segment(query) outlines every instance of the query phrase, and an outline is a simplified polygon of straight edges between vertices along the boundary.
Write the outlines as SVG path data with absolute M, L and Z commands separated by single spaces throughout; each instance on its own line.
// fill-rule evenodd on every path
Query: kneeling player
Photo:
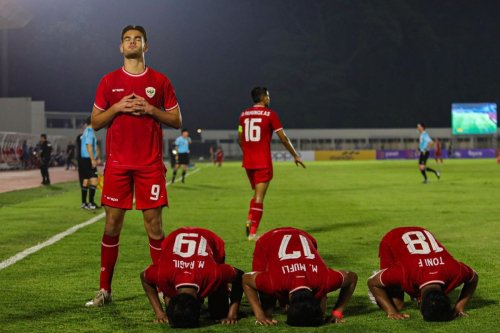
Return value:
M 458 316 L 465 316 L 464 308 L 474 293 L 478 282 L 478 276 L 476 272 L 466 265 L 455 260 L 430 232 L 420 227 L 403 227 L 393 229 L 383 237 L 379 248 L 380 266 L 381 270 L 368 279 L 368 286 L 378 304 L 386 313 L 389 319 L 406 319 L 410 315 L 399 312 L 403 309 L 404 291 L 420 303 L 421 312 L 425 321 L 446 321 Z M 453 310 L 447 294 L 462 284 L 464 285 Z
M 326 309 L 326 294 L 340 288 L 340 294 L 329 321 L 336 322 L 342 321 L 343 311 L 354 291 L 357 281 L 357 275 L 353 272 L 329 269 L 318 253 L 316 240 L 310 234 L 298 229 L 289 227 L 274 229 L 262 235 L 256 243 L 253 259 L 253 272 L 243 274 L 243 287 L 248 300 L 256 317 L 256 324 L 267 325 L 273 325 L 278 322 L 272 319 L 273 309 L 277 298 L 282 305 L 288 305 L 287 316 L 287 324 L 294 326 L 318 326 L 324 323 L 324 316 Z
M 147 296 L 156 315 L 156 322 L 169 322 L 172 327 L 195 327 L 199 325 L 200 308 L 204 298 L 208 296 L 208 309 L 212 318 L 224 324 L 233 324 L 237 322 L 237 316 L 242 294 L 242 271 L 224 263 L 225 258 L 224 241 L 214 233 L 206 229 L 190 227 L 184 227 L 174 231 L 166 237 L 162 244 L 162 252 L 158 263 L 150 266 L 140 274 L 142 284 Z M 167 306 L 166 315 L 163 310 L 158 295 L 158 290 L 163 292 Z M 230 292 L 228 287 L 228 283 L 232 284 Z

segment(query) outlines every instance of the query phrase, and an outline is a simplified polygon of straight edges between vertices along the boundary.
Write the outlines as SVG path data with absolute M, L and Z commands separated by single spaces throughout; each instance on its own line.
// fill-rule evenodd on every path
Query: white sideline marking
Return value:
M 102 213 L 87 221 L 72 227 L 52 237 L 44 242 L 38 244 L 34 246 L 24 250 L 9 258 L 5 260 L 0 263 L 0 270 L 1 270 L 9 266 L 42 249 L 57 242 L 67 236 L 74 233 L 78 230 L 96 222 L 104 217 L 106 213 Z
M 96 222 L 105 217 L 105 212 L 104 212 L 80 224 L 74 226 L 60 233 L 55 235 L 49 239 L 32 247 L 26 249 L 5 260 L 0 263 L 0 271 L 12 265 L 30 255 L 37 252 L 42 249 L 53 244 L 83 228 Z M 199 171 L 202 168 L 198 168 L 193 171 L 186 174 L 186 177 Z M 166 185 L 167 187 L 171 184 L 167 183 Z

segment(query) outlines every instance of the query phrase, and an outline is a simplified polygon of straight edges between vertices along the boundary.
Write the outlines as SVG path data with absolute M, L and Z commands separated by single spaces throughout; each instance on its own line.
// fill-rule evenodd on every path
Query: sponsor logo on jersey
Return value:
M 112 92 L 122 92 L 125 90 L 122 88 L 116 88 L 112 89 Z
M 149 98 L 152 98 L 154 96 L 156 91 L 154 87 L 147 87 L 145 90 L 146 93 Z

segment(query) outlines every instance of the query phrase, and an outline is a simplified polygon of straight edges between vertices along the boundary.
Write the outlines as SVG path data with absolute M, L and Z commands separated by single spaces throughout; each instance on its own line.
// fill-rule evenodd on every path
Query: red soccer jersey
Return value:
M 420 289 L 428 284 L 435 283 L 443 285 L 445 293 L 448 293 L 460 285 L 471 280 L 476 273 L 468 266 L 455 260 L 441 244 L 434 237 L 429 231 L 419 227 L 400 227 L 392 230 L 384 236 L 380 244 L 379 254 L 381 263 L 382 273 L 380 278 L 383 285 L 387 286 L 394 285 L 401 286 L 404 291 L 413 297 L 420 297 Z
M 206 229 L 190 227 L 183 227 L 172 232 L 165 238 L 162 244 L 162 253 L 157 265 L 152 265 L 147 268 L 145 275 L 147 280 L 155 284 L 166 296 L 171 297 L 176 296 L 176 289 L 183 286 L 192 286 L 197 288 L 199 298 L 203 298 L 217 290 L 220 286 L 231 282 L 236 274 L 234 269 L 231 266 L 224 264 L 225 256 L 224 245 L 224 241 L 214 233 Z
M 262 235 L 256 243 L 253 259 L 252 270 L 260 273 L 256 278 L 256 285 L 258 290 L 264 293 L 274 295 L 279 298 L 288 297 L 289 293 L 301 288 L 306 287 L 312 290 L 316 298 L 320 299 L 328 293 L 341 287 L 343 280 L 343 275 L 339 272 L 328 268 L 318 253 L 316 240 L 310 234 L 298 229 L 289 227 L 274 229 Z
M 272 110 L 262 106 L 256 105 L 242 112 L 239 121 L 239 125 L 242 135 L 243 167 L 247 169 L 260 169 L 272 167 L 272 162 L 270 145 L 273 133 L 282 129 L 281 123 L 277 114 Z
M 108 126 L 106 138 L 106 163 L 117 167 L 131 169 L 142 168 L 163 163 L 162 146 L 163 142 L 161 124 L 149 115 L 139 116 L 121 113 L 116 116 Z M 128 73 L 123 67 L 104 76 L 99 83 L 96 94 L 94 106 L 99 109 L 105 111 L 124 97 L 133 93 L 146 99 L 148 103 L 167 112 L 178 105 L 174 89 L 168 78 L 164 75 L 148 67 L 142 74 L 136 75 Z

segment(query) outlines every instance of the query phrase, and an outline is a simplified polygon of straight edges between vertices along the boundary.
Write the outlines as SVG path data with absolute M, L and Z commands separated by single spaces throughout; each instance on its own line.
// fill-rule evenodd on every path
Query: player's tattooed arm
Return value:
M 263 310 L 259 300 L 258 293 L 255 282 L 255 279 L 259 272 L 252 272 L 243 274 L 243 289 L 253 311 L 256 318 L 256 325 L 262 325 L 266 326 L 278 324 L 271 316 L 266 316 Z
M 465 283 L 461 291 L 458 299 L 454 308 L 454 313 L 455 317 L 459 317 L 468 316 L 465 311 L 465 307 L 468 302 L 472 297 L 475 291 L 478 284 L 479 279 L 477 273 L 475 273 L 473 278 L 469 281 Z
M 156 317 L 154 322 L 159 323 L 168 323 L 168 320 L 166 314 L 163 310 L 158 296 L 158 292 L 155 285 L 146 280 L 144 272 L 141 272 L 140 277 L 143 288 L 146 294 L 155 313 Z
M 377 303 L 387 314 L 387 318 L 392 319 L 400 320 L 409 318 L 409 314 L 401 313 L 398 311 L 397 307 L 389 296 L 384 285 L 382 283 L 380 279 L 380 272 L 368 278 L 368 287 L 370 291 L 376 299 Z

